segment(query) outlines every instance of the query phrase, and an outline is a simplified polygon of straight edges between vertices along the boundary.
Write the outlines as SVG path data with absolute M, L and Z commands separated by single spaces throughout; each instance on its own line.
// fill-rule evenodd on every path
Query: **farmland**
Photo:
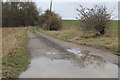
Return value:
M 118 51 L 118 21 L 113 20 L 115 21 L 112 21 L 110 32 L 109 30 L 104 36 L 103 36 L 95 38 L 91 37 L 89 38 L 87 37 L 91 36 L 82 31 L 81 26 L 80 28 L 78 23 L 80 23 L 76 20 L 63 20 L 63 29 L 59 31 L 41 31 L 53 37 L 67 41 L 82 45 L 86 45 L 91 46 L 101 47 L 113 50 L 114 51 Z M 108 36 L 109 35 L 111 36 Z

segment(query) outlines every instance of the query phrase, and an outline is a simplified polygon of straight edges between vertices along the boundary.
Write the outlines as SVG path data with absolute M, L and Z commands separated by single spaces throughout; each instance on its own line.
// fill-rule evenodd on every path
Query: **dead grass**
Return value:
M 1 65 L 2 61 L 2 28 L 0 26 L 0 80 L 2 77 L 2 73 L 1 75 L 2 71 L 2 63 Z
M 66 30 L 56 31 L 42 31 L 42 32 L 47 34 L 53 37 L 67 41 L 82 45 L 96 46 L 101 47 L 107 48 L 115 51 L 118 51 L 118 33 L 111 33 L 113 34 L 109 37 L 105 36 L 107 35 L 100 37 L 94 38 L 90 37 L 92 38 L 85 38 L 86 35 L 88 37 L 90 35 L 87 35 L 81 31 L 77 29 L 66 29 L 68 30 L 64 29 Z
M 12 49 L 18 47 L 17 45 L 18 41 L 18 40 L 22 35 L 23 31 L 27 28 L 23 27 L 20 28 L 16 27 L 18 28 L 11 27 L 7 27 L 9 28 L 2 28 L 2 54 L 5 55 L 9 53 L 9 51 L 10 53 Z
M 26 70 L 29 64 L 29 55 L 25 53 L 27 52 L 25 51 L 24 47 L 28 40 L 26 32 L 25 33 L 26 28 L 24 27 L 15 28 L 11 27 L 7 27 L 9 28 L 3 28 L 2 31 L 3 36 L 2 39 L 2 78 L 18 78 L 19 74 L 23 71 Z
M 120 50 L 118 48 L 118 29 L 119 31 L 118 26 L 118 22 L 119 21 L 115 20 L 112 21 L 111 30 L 107 30 L 107 34 L 101 37 L 94 38 L 89 36 L 94 35 L 92 34 L 87 34 L 84 32 L 83 32 L 82 28 L 78 26 L 79 21 L 77 20 L 63 20 L 63 29 L 59 31 L 41 31 L 53 37 L 67 41 L 73 42 L 74 43 L 83 45 L 96 46 L 106 48 L 108 48 L 112 50 L 116 51 Z M 108 35 L 112 35 L 110 36 L 108 38 Z
M 2 55 L 2 28 L 0 28 L 0 59 Z
M 5 27 L 3 28 L 2 29 L 2 38 L 7 37 L 7 36 L 16 34 L 16 33 L 24 30 L 25 29 L 27 28 L 25 27 Z

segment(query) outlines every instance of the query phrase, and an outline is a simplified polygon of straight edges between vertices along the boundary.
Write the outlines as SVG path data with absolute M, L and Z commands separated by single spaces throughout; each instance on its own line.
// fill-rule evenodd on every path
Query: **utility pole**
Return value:
M 48 28 L 50 31 L 51 27 L 50 29 L 51 25 L 50 26 L 51 21 L 52 11 L 52 0 L 51 0 L 50 5 L 50 7 L 49 18 Z
M 50 13 L 52 10 L 52 0 L 51 0 L 50 5 Z

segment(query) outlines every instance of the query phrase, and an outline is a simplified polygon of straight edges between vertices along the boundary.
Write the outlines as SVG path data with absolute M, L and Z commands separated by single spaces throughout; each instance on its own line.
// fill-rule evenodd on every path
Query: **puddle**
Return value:
M 67 49 L 68 52 L 70 52 L 70 53 L 66 53 L 62 52 L 63 50 L 63 48 L 62 48 L 56 44 L 53 43 L 54 40 L 50 41 L 43 38 L 41 39 L 35 38 L 37 39 L 30 39 L 30 41 L 27 47 L 30 52 L 31 59 L 31 63 L 26 71 L 21 73 L 19 77 L 20 78 L 118 78 L 118 66 L 114 64 L 110 63 L 106 63 L 102 58 L 91 54 L 85 53 L 83 55 L 83 51 L 80 49 L 79 48 Z M 30 32 L 29 34 L 30 38 L 34 37 L 36 35 L 32 35 Z M 72 46 L 74 45 L 69 45 Z M 73 55 L 75 54 L 76 56 Z M 64 43 L 63 45 L 65 45 Z M 51 47 L 52 46 L 54 47 Z M 51 55 L 52 54 L 54 55 Z
M 81 53 L 82 49 L 78 48 L 71 48 L 66 50 L 69 52 L 74 53 L 76 54 Z
M 56 52 L 48 52 L 45 54 L 52 55 L 56 54 Z
M 118 76 L 118 69 L 117 65 L 112 64 L 110 63 L 106 63 L 105 66 L 104 64 L 102 68 L 97 68 L 100 66 L 94 67 L 92 67 L 94 66 L 90 64 L 85 66 L 81 68 L 72 62 L 73 61 L 67 60 L 57 60 L 51 59 L 53 60 L 46 58 L 34 58 L 36 59 L 32 59 L 31 62 L 30 67 L 25 72 L 21 73 L 22 74 L 18 77 L 21 78 L 117 78 Z
M 93 55 L 92 53 L 87 50 L 85 50 L 85 51 L 79 48 L 70 48 L 72 49 L 67 49 L 67 51 L 73 54 L 75 54 L 76 57 L 80 60 L 82 61 L 80 62 L 86 65 L 92 64 L 96 64 L 94 66 L 98 65 L 97 66 L 99 65 L 100 67 L 100 63 L 102 65 L 106 64 L 105 60 L 101 57 Z
M 71 48 L 66 50 L 69 51 L 67 52 L 73 53 L 77 56 L 75 57 L 80 57 L 85 56 L 81 53 L 82 51 L 82 49 L 78 48 Z

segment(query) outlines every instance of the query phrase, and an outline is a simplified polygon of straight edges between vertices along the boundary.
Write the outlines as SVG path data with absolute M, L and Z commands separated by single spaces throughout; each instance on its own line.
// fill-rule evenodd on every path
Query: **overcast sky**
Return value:
M 53 0 L 53 6 L 52 11 L 54 11 L 54 12 L 59 14 L 62 18 L 63 19 L 76 19 L 77 15 L 76 7 L 77 8 L 79 8 L 79 5 L 83 5 L 83 6 L 91 8 L 92 7 L 97 4 L 100 5 L 101 5 L 101 4 L 106 6 L 107 7 L 109 12 L 113 11 L 114 14 L 113 19 L 118 19 L 118 4 L 119 0 Z M 29 0 L 35 2 L 37 5 L 41 10 L 43 12 L 50 7 L 49 6 L 51 0 Z M 12 0 L 15 1 L 17 0 Z
M 79 8 L 79 5 L 82 5 L 86 7 L 90 7 L 88 8 L 92 7 L 97 4 L 100 5 L 100 4 L 105 5 L 108 9 L 109 12 L 114 11 L 112 12 L 116 15 L 113 16 L 113 19 L 118 19 L 118 1 L 120 0 L 53 0 L 53 6 L 52 11 L 56 12 L 57 13 L 63 18 L 61 19 L 76 19 L 77 15 L 76 7 L 77 8 Z M 32 0 L 35 1 L 37 5 L 42 11 L 43 12 L 47 9 L 49 8 L 50 0 L 42 0 L 44 1 L 40 0 L 42 1 L 38 0 Z

